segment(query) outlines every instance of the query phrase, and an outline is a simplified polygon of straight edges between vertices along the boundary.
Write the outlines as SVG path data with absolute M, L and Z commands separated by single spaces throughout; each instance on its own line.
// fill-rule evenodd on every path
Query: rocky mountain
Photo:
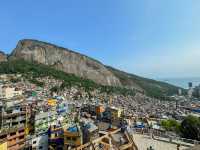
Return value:
M 167 95 L 175 94 L 179 88 L 172 85 L 166 83 L 140 77 L 136 75 L 131 74 L 118 70 L 114 68 L 103 65 L 102 63 L 94 59 L 68 49 L 44 42 L 33 40 L 26 39 L 18 42 L 17 46 L 13 51 L 9 58 L 10 59 L 21 59 L 33 63 L 41 64 L 49 66 L 61 71 L 68 73 L 73 74 L 79 77 L 92 80 L 98 84 L 112 86 L 117 86 L 129 88 L 137 90 L 151 96 L 160 97 Z
M 4 52 L 0 51 L 0 62 L 4 62 L 7 61 L 7 56 Z
M 12 53 L 11 56 L 17 58 L 23 59 L 30 62 L 34 62 L 51 66 L 59 70 L 69 73 L 77 75 L 77 76 L 93 80 L 97 83 L 105 85 L 120 86 L 121 84 L 118 78 L 115 77 L 112 72 L 107 69 L 103 64 L 93 59 L 75 52 L 68 49 L 56 46 L 52 44 L 47 43 L 35 40 L 22 40 L 18 42 L 17 46 Z

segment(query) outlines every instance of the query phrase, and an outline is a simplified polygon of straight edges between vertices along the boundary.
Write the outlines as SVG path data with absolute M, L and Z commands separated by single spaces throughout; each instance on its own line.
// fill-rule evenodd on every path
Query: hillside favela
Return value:
M 163 1 L 157 0 L 148 1 L 144 0 L 139 1 L 133 0 L 92 0 L 78 1 L 64 0 L 54 1 L 46 0 L 14 1 L 8 0 L 0 2 L 0 124 L 0 150 L 200 150 L 200 27 L 200 1 L 174 0 Z

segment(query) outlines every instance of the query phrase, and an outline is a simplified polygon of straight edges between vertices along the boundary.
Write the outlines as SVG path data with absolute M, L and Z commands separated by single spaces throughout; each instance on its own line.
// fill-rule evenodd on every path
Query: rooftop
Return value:
M 133 140 L 134 140 L 139 149 L 140 150 L 147 150 L 147 147 L 148 149 L 151 145 L 155 150 L 177 150 L 177 144 L 175 144 L 167 142 L 155 140 L 146 135 L 136 134 L 133 135 Z M 181 146 L 180 145 L 180 150 L 184 150 L 189 147 Z

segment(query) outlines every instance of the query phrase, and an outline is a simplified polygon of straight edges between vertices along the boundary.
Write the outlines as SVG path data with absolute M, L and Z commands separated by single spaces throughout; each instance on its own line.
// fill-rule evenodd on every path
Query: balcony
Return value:
M 8 135 L 7 139 L 10 140 L 17 138 L 21 136 L 24 136 L 25 134 L 24 130 L 23 132 L 19 133 L 19 132 L 14 133 L 16 134 L 10 135 L 12 134 Z
M 18 116 L 27 114 L 26 113 L 26 111 L 19 111 L 21 112 L 11 113 L 5 113 L 4 111 L 3 116 L 3 118 L 8 118 Z
M 20 145 L 24 145 L 25 141 L 25 137 L 21 138 L 23 139 L 16 138 L 11 140 L 8 140 L 8 147 L 10 147 L 15 146 L 19 144 Z

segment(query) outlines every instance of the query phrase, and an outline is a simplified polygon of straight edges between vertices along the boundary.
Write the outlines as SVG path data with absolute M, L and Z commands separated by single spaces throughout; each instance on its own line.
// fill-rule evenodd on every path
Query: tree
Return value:
M 200 140 L 200 118 L 193 116 L 191 116 L 191 115 L 187 117 L 182 121 L 180 129 L 181 133 L 183 137 L 189 139 Z
M 54 92 L 56 93 L 59 92 L 59 87 L 57 86 L 55 86 L 50 89 L 51 93 L 55 93 Z
M 169 120 L 164 120 L 161 122 L 161 126 L 167 130 L 168 131 L 173 131 L 179 133 L 180 129 L 180 123 L 173 119 L 167 119 Z

